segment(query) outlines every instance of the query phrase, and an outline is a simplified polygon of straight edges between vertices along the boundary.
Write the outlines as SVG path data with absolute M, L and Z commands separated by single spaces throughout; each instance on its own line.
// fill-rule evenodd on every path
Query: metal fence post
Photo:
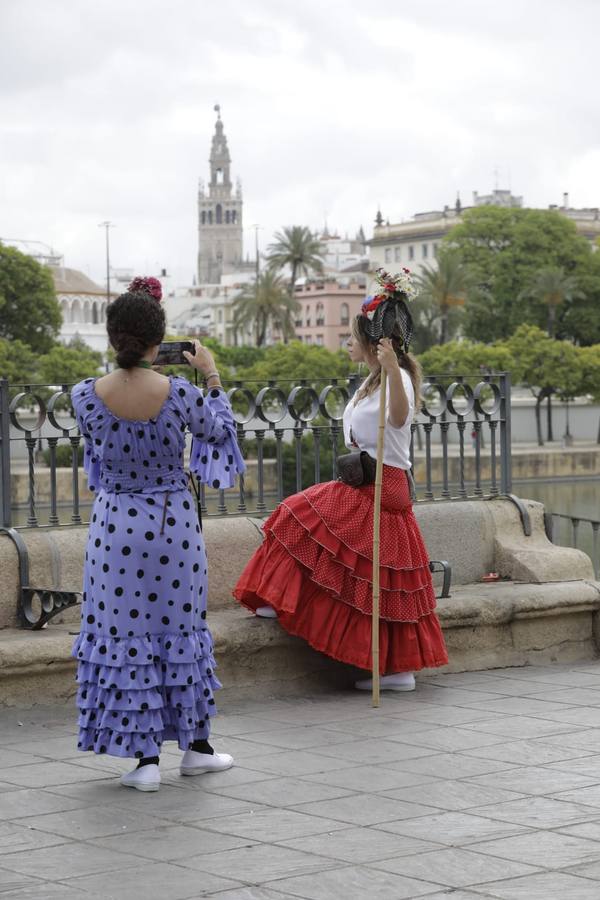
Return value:
M 510 373 L 502 373 L 500 376 L 501 390 L 500 413 L 500 455 L 501 477 L 501 493 L 506 494 L 512 493 L 512 470 L 511 447 L 511 380 Z
M 0 377 L 0 520 L 0 524 L 6 528 L 10 528 L 12 523 L 11 514 L 11 487 L 10 454 L 10 426 L 9 403 L 9 383 L 7 379 Z

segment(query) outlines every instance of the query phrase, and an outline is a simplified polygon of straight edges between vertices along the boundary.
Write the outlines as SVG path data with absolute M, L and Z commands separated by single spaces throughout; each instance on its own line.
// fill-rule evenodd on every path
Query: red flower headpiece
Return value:
M 152 277 L 138 276 L 133 279 L 128 288 L 128 291 L 146 293 L 158 302 L 162 299 L 162 287 L 158 279 Z

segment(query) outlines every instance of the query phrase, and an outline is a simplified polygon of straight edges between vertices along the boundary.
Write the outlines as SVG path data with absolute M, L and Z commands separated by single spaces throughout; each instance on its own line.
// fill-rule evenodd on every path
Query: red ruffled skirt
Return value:
M 285 499 L 264 523 L 265 541 L 248 562 L 234 590 L 234 597 L 252 612 L 267 603 L 277 611 L 279 623 L 287 632 L 305 639 L 312 647 L 340 661 L 362 668 L 371 669 L 374 484 L 355 489 L 337 481 L 322 483 Z M 440 625 L 434 610 L 436 603 L 429 567 L 429 559 L 412 508 L 407 472 L 385 465 L 383 475 L 380 542 L 380 670 L 382 674 L 416 670 L 444 665 L 449 661 Z

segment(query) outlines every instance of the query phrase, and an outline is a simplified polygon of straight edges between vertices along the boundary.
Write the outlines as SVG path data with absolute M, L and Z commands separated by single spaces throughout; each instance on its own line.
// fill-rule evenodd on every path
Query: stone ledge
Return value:
M 597 658 L 598 654 L 595 635 L 599 628 L 600 608 L 600 583 L 579 580 L 540 585 L 508 582 L 462 586 L 455 589 L 451 598 L 439 602 L 438 611 L 449 650 L 450 665 L 441 671 L 456 672 Z M 261 695 L 280 696 L 305 692 L 307 687 L 349 687 L 357 672 L 312 650 L 304 642 L 285 633 L 275 621 L 258 619 L 231 602 L 228 608 L 211 611 L 208 620 L 214 636 L 219 675 L 225 686 L 223 700 Z M 75 663 L 69 655 L 75 626 L 52 624 L 40 632 L 4 629 L 0 646 L 0 706 L 29 705 L 67 699 L 75 694 Z

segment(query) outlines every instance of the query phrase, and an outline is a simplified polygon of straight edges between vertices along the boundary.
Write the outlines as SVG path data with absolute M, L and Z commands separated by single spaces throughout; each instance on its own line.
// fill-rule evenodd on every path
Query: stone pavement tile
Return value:
M 416 803 L 404 802 L 372 794 L 354 794 L 337 799 L 303 804 L 294 807 L 296 811 L 312 815 L 325 817 L 337 821 L 357 825 L 368 826 L 381 823 L 425 815 L 431 812 L 430 808 Z
M 419 721 L 412 716 L 406 717 L 385 715 L 377 719 L 372 717 L 366 718 L 359 718 L 332 723 L 328 727 L 328 731 L 335 731 L 348 737 L 365 739 L 370 738 L 385 738 L 389 735 L 393 735 L 395 740 L 410 739 L 411 735 L 423 730 L 431 729 L 431 723 Z
M 85 801 L 67 796 L 60 796 L 48 791 L 40 790 L 22 789 L 15 786 L 15 790 L 3 794 L 0 803 L 0 821 L 16 818 L 25 815 L 39 815 L 71 809 L 75 809 L 84 805 Z
M 413 703 L 419 703 L 421 698 L 428 702 L 444 706 L 452 706 L 472 708 L 479 708 L 482 704 L 490 702 L 498 702 L 498 695 L 494 693 L 458 687 L 433 687 L 427 692 L 418 690 L 411 694 L 401 695 L 407 698 L 406 702 Z
M 70 842 L 58 846 L 16 853 L 3 857 L 2 863 L 4 868 L 50 881 L 58 881 L 82 875 L 122 870 L 139 864 L 139 857 L 113 851 L 87 843 Z
M 354 703 L 350 704 L 344 700 L 344 695 L 340 695 L 336 700 L 319 701 L 299 699 L 290 702 L 283 707 L 272 709 L 269 704 L 266 711 L 262 711 L 261 716 L 286 727 L 292 727 L 305 725 L 312 726 L 322 725 L 327 728 L 331 722 L 354 719 L 359 712 L 362 716 L 370 711 L 369 695 L 360 695 L 356 696 Z
M 557 746 L 563 748 L 577 748 L 586 751 L 590 754 L 596 753 L 600 753 L 600 730 L 596 729 L 586 728 L 580 729 L 578 728 L 565 733 L 552 736 L 542 737 L 542 742 L 550 746 Z
M 512 715 L 530 716 L 543 718 L 551 713 L 562 714 L 568 710 L 570 704 L 564 704 L 550 700 L 536 700 L 524 697 L 515 697 L 499 698 L 493 695 L 491 700 L 477 701 L 476 708 L 485 708 L 490 715 L 497 712 Z
M 195 824 L 187 823 L 183 825 L 169 824 L 138 832 L 133 831 L 123 835 L 94 839 L 94 846 L 125 853 L 151 860 L 165 862 L 179 861 L 192 856 L 237 848 L 254 842 L 247 838 L 212 832 L 202 828 L 204 821 L 199 819 Z
M 44 758 L 38 755 L 34 755 L 30 752 L 17 749 L 13 747 L 0 749 L 0 773 L 6 768 L 15 766 L 26 765 L 36 763 L 44 762 Z
M 600 755 L 597 754 L 593 755 L 581 756 L 580 758 L 560 761 L 549 764 L 548 768 L 565 771 L 568 771 L 600 780 Z
M 600 821 L 598 818 L 598 810 L 594 810 L 594 820 L 585 821 L 578 824 L 561 826 L 559 832 L 577 837 L 583 837 L 592 840 L 600 841 Z
M 281 842 L 282 846 L 290 847 L 349 863 L 362 864 L 375 860 L 396 857 L 401 854 L 413 854 L 435 849 L 440 849 L 440 845 L 429 841 L 384 832 L 380 830 L 357 827 L 346 829 L 329 834 L 315 835 Z
M 313 875 L 306 875 L 274 882 L 271 886 L 285 894 L 309 900 L 365 900 L 412 900 L 432 892 L 441 886 L 427 881 L 420 881 L 390 873 L 359 866 L 327 870 Z
M 257 803 L 269 806 L 291 806 L 306 802 L 334 799 L 348 795 L 350 791 L 341 787 L 336 787 L 325 784 L 321 784 L 304 779 L 290 778 L 276 778 L 256 783 L 244 784 L 231 787 L 222 787 L 216 791 L 220 796 L 240 799 L 253 803 Z
M 488 854 L 492 857 L 524 863 L 549 869 L 559 869 L 584 863 L 600 861 L 600 843 L 551 831 L 533 831 L 526 834 L 479 843 L 473 847 L 480 854 Z
M 408 787 L 420 784 L 425 784 L 438 780 L 433 776 L 395 770 L 380 766 L 366 766 L 355 766 L 325 773 L 303 776 L 302 781 L 326 785 L 363 793 L 376 793 L 403 787 Z M 483 771 L 490 771 L 485 767 Z
M 63 883 L 39 882 L 35 885 L 30 885 L 6 891 L 0 892 L 1 900 L 107 900 L 99 894 L 92 894 L 69 886 Z
M 384 739 L 374 739 L 354 742 L 350 741 L 345 744 L 322 749 L 320 753 L 324 756 L 330 757 L 335 756 L 336 762 L 336 768 L 341 768 L 344 761 L 373 765 L 380 763 L 385 764 L 390 761 L 407 760 L 432 755 L 436 752 L 432 749 Z M 311 774 L 307 772 L 301 774 Z
M 515 823 L 499 822 L 469 813 L 450 812 L 382 824 L 374 827 L 379 830 L 455 847 L 469 845 L 474 841 L 526 834 L 530 830 Z
M 75 765 L 59 762 L 46 761 L 41 763 L 21 766 L 14 766 L 4 770 L 2 776 L 4 781 L 26 787 L 37 788 L 43 788 L 53 785 L 60 785 L 93 779 L 107 778 L 106 771 L 91 771 Z
M 482 690 L 507 697 L 528 697 L 538 692 L 551 690 L 551 686 L 516 677 L 495 677 L 491 672 L 486 679 L 471 688 L 473 691 Z
M 505 877 L 513 877 L 536 873 L 537 869 L 521 862 L 511 862 L 504 859 L 487 858 L 483 855 L 459 848 L 447 848 L 417 855 L 384 860 L 371 863 L 370 867 L 423 880 L 427 879 L 449 887 L 467 887 L 479 885 Z
M 585 805 L 591 808 L 596 808 L 600 807 L 600 784 L 593 785 L 572 790 L 561 791 L 554 794 L 554 799 L 561 801 L 565 800 Z
M 243 888 L 234 876 L 226 877 L 195 871 L 177 864 L 158 862 L 154 864 L 145 863 L 140 866 L 113 873 L 105 873 L 71 879 L 68 884 L 107 900 L 183 900 L 205 896 L 214 896 L 221 897 L 221 891 L 239 891 Z
M 432 674 L 433 675 L 418 675 L 418 684 L 425 683 L 440 686 L 454 686 L 458 685 L 463 686 L 470 686 L 479 684 L 483 685 L 494 679 L 494 674 L 486 671 L 475 671 L 475 672 Z
M 443 753 L 428 756 L 424 758 L 406 760 L 395 763 L 387 763 L 386 768 L 417 774 L 428 775 L 442 779 L 458 779 L 497 772 L 506 771 L 514 767 L 510 764 L 498 761 L 472 758 L 461 753 Z
M 493 715 L 492 719 L 489 712 L 485 720 L 473 723 L 468 723 L 464 725 L 465 730 L 472 730 L 482 733 L 495 734 L 508 737 L 512 739 L 539 738 L 556 735 L 567 734 L 572 731 L 576 730 L 572 725 L 555 722 L 553 718 L 546 719 L 524 716 Z
M 529 695 L 531 699 L 538 699 L 543 701 L 551 699 L 569 706 L 577 706 L 596 707 L 600 702 L 600 682 L 597 689 L 582 687 L 573 687 L 553 688 L 549 685 L 546 685 L 546 690 L 539 691 L 535 694 Z
M 491 895 L 472 891 L 449 888 L 449 889 L 427 895 L 426 900 L 481 900 L 485 898 L 489 899 Z
M 168 820 L 162 821 L 153 814 L 144 814 L 136 810 L 127 811 L 113 806 L 94 806 L 78 809 L 15 819 L 14 823 L 35 830 L 36 834 L 46 833 L 76 840 L 87 840 L 92 838 L 113 835 L 125 836 L 129 833 L 171 824 Z
M 270 888 L 265 888 L 253 886 L 244 887 L 240 887 L 230 891 L 226 891 L 214 896 L 216 900 L 289 900 L 290 895 L 281 893 Z M 186 898 L 184 900 L 197 900 L 197 894 L 192 897 Z
M 428 731 L 420 732 L 412 737 L 411 743 L 415 745 L 445 752 L 451 752 L 487 746 L 502 743 L 503 739 L 501 736 L 477 731 L 473 728 L 469 729 L 460 727 L 449 728 L 445 727 L 439 727 Z
M 518 799 L 523 796 L 517 792 L 496 788 L 482 787 L 460 781 L 440 781 L 431 784 L 383 792 L 384 796 L 408 802 L 416 803 L 437 808 L 442 810 L 457 811 Z
M 222 772 L 208 773 L 200 777 L 202 790 L 208 793 L 213 792 L 218 794 L 223 787 L 231 787 L 239 785 L 263 782 L 270 780 L 275 777 L 265 772 L 260 772 L 234 765 L 231 769 Z M 187 778 L 186 783 L 195 780 L 192 778 Z
M 552 746 L 537 740 L 524 739 L 517 741 L 510 741 L 488 747 L 463 751 L 464 755 L 480 758 L 491 758 L 521 766 L 533 763 L 540 765 L 559 763 L 555 768 L 563 768 L 570 771 L 579 771 L 577 761 L 581 756 L 584 760 L 590 756 L 589 752 L 566 747 Z
M 590 821 L 599 816 L 598 810 L 586 805 L 540 796 L 532 796 L 520 800 L 470 809 L 471 814 L 484 816 L 493 819 L 535 828 L 552 829 L 574 824 Z
M 584 788 L 594 784 L 595 780 L 582 776 L 544 767 L 529 766 L 516 768 L 507 771 L 472 777 L 469 783 L 516 791 L 523 794 L 544 795 L 555 794 L 559 792 L 572 791 L 577 788 Z M 577 798 L 571 797 L 564 797 L 561 799 L 574 799 L 577 803 Z
M 600 727 L 600 708 L 590 707 L 573 706 L 559 711 L 550 711 L 544 715 L 544 718 L 557 723 L 567 725 L 576 725 L 588 728 L 592 727 L 596 728 Z
M 4 895 L 4 893 L 10 890 L 19 890 L 31 885 L 35 886 L 40 884 L 39 881 L 26 875 L 22 875 L 0 867 L 0 895 Z
M 286 877 L 293 877 L 322 871 L 332 867 L 339 866 L 339 862 L 327 858 L 285 847 L 262 844 L 255 845 L 183 859 L 179 862 L 184 866 L 224 877 L 228 876 L 241 881 L 258 885 Z
M 338 744 L 350 740 L 348 733 L 325 728 L 320 726 L 306 726 L 302 727 L 274 729 L 271 722 L 271 730 L 252 733 L 251 739 L 254 745 L 254 753 L 260 752 L 261 746 L 265 748 L 297 750 L 311 748 L 317 748 L 333 744 Z M 229 738 L 224 746 L 227 746 L 227 752 L 235 753 L 230 749 Z M 358 732 L 354 731 L 356 737 Z
M 244 768 L 266 773 L 272 776 L 300 776 L 342 769 L 345 765 L 349 767 L 354 760 L 348 760 L 344 763 L 345 757 L 325 755 L 322 751 L 297 750 L 299 751 L 286 751 L 276 754 L 258 756 L 244 762 Z M 341 752 L 350 750 L 350 745 L 342 745 Z M 369 757 L 365 760 L 359 760 L 359 762 L 376 762 Z M 365 744 L 371 742 L 359 742 Z
M 484 710 L 477 710 L 461 707 L 443 706 L 436 704 L 424 704 L 417 706 L 413 706 L 408 712 L 403 713 L 402 717 L 394 716 L 405 721 L 413 720 L 425 722 L 437 726 L 445 725 L 447 726 L 462 725 L 479 721 L 488 720 L 490 717 L 488 712 Z
M 241 714 L 239 715 L 218 715 L 211 722 L 211 735 L 220 740 L 224 740 L 228 737 L 250 735 L 256 732 L 265 732 L 273 729 L 273 721 L 269 719 L 260 717 L 260 714 L 255 715 L 247 714 L 248 715 Z
M 76 732 L 71 735 L 47 736 L 41 736 L 35 739 L 18 743 L 12 743 L 9 747 L 5 748 L 8 751 L 20 751 L 35 754 L 43 757 L 62 761 L 73 758 L 84 758 L 93 754 L 78 751 Z
M 489 892 L 489 896 L 503 900 L 554 900 L 554 898 L 565 898 L 565 900 L 598 900 L 599 893 L 598 886 L 591 881 L 566 873 L 552 872 L 489 883 L 485 885 L 485 890 Z
M 251 841 L 275 842 L 311 834 L 317 834 L 339 830 L 348 826 L 341 822 L 286 809 L 268 808 L 258 812 L 212 819 L 205 823 L 207 829 L 219 833 L 244 837 Z
M 600 885 L 597 884 L 600 879 L 600 862 L 594 862 L 596 863 L 585 864 L 581 866 L 575 867 L 569 870 L 569 873 L 573 875 L 592 880 L 596 889 L 596 897 L 600 896 Z
M 220 817 L 256 812 L 264 808 L 260 805 L 233 798 L 212 794 L 206 794 L 199 783 L 203 776 L 185 779 L 191 783 L 189 788 L 172 788 L 167 782 L 163 782 L 159 793 L 146 794 L 119 786 L 119 796 L 115 804 L 123 809 L 138 811 L 169 820 L 169 824 L 176 822 L 187 823 L 201 818 L 207 822 Z
M 22 851 L 54 846 L 64 843 L 66 839 L 62 836 L 49 834 L 35 830 L 22 824 L 17 824 L 13 821 L 0 823 L 0 861 L 5 855 Z

